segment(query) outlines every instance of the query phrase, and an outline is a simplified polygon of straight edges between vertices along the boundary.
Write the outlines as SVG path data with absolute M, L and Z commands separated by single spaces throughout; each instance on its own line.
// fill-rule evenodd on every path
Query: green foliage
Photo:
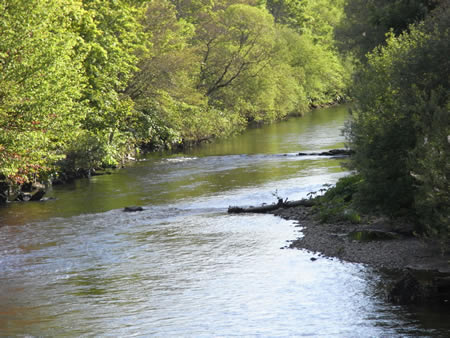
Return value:
M 348 131 L 349 140 L 356 152 L 353 162 L 354 166 L 364 179 L 359 192 L 359 199 L 363 205 L 379 208 L 391 215 L 397 215 L 404 212 L 415 213 L 423 229 L 445 238 L 449 237 L 449 199 L 450 189 L 448 189 L 450 147 L 448 138 L 450 134 L 449 119 L 449 76 L 450 70 L 448 58 L 449 52 L 449 7 L 444 5 L 423 23 L 410 27 L 409 31 L 402 34 L 397 37 L 392 33 L 388 38 L 386 47 L 380 48 L 368 56 L 368 64 L 358 75 L 359 80 L 354 89 L 355 96 L 358 100 L 358 108 Z
M 74 131 L 79 127 L 84 115 L 84 106 L 80 100 L 85 84 L 82 65 L 83 55 L 75 52 L 78 41 L 77 35 L 71 31 L 71 16 L 82 15 L 81 1 L 38 1 L 32 4 L 28 1 L 13 0 L 0 3 L 0 175 L 8 178 L 10 182 L 20 184 L 32 178 L 36 179 L 44 176 L 53 168 L 55 161 L 64 156 L 61 149 L 74 138 Z
M 344 95 L 348 77 L 343 59 L 337 54 L 332 33 L 342 17 L 343 1 L 335 1 L 195 0 L 72 0 L 12 0 L 0 3 L 0 178 L 19 185 L 34 179 L 41 180 L 59 169 L 71 173 L 87 172 L 96 167 L 118 165 L 125 154 L 130 153 L 137 144 L 149 144 L 154 147 L 186 145 L 239 132 L 251 121 L 272 122 L 293 113 L 302 114 L 311 106 L 341 99 Z
M 93 168 L 100 168 L 104 163 L 103 159 L 109 158 L 109 153 L 107 147 L 107 141 L 101 139 L 93 133 L 88 131 L 83 130 L 78 133 L 76 141 L 72 142 L 66 149 L 66 157 L 60 164 L 64 172 L 69 173 L 87 172 Z
M 53 1 L 41 0 L 32 2 L 15 0 L 0 3 L 0 175 L 9 179 L 11 183 L 21 184 L 31 179 L 44 179 L 47 174 L 57 169 L 57 164 L 70 153 L 82 127 L 91 137 L 89 143 L 97 139 L 99 148 L 109 148 L 101 162 L 111 164 L 116 162 L 116 151 L 122 148 L 130 136 L 128 122 L 133 114 L 133 102 L 122 93 L 137 63 L 136 49 L 141 46 L 139 18 L 140 4 L 134 5 L 128 1 L 73 1 L 61 0 Z
M 295 29 L 300 29 L 303 24 L 306 20 L 306 11 L 305 9 L 306 5 L 306 1 L 286 0 L 266 0 L 266 6 L 267 8 L 273 16 L 276 23 L 283 24 Z
M 259 1 L 181 1 L 155 0 L 149 6 L 143 23 L 151 50 L 140 59 L 138 71 L 125 92 L 136 102 L 136 108 L 149 123 L 159 128 L 140 129 L 144 134 L 144 140 L 155 145 L 186 144 L 215 137 L 225 136 L 242 129 L 247 121 L 272 122 L 293 113 L 302 114 L 311 106 L 338 100 L 343 97 L 348 78 L 342 62 L 330 42 L 319 44 L 332 36 L 324 34 L 322 40 L 315 32 L 322 23 L 327 22 L 328 27 L 338 21 L 339 16 L 320 19 L 323 11 L 317 6 L 310 5 L 313 16 L 321 22 L 310 29 L 308 34 L 299 35 L 299 26 L 290 29 L 294 23 L 277 25 L 273 17 Z M 335 5 L 332 10 L 338 11 L 339 6 Z
M 84 92 L 84 98 L 89 106 L 89 111 L 83 124 L 85 128 L 100 134 L 107 134 L 112 138 L 118 134 L 114 134 L 123 127 L 133 108 L 133 102 L 122 94 L 135 70 L 138 59 L 135 52 L 140 49 L 144 49 L 145 45 L 138 21 L 142 14 L 140 9 L 125 1 L 90 0 L 82 2 L 87 13 L 75 27 L 81 38 L 79 49 L 88 51 L 84 61 L 85 74 L 89 83 Z
M 349 80 L 349 75 L 346 71 L 340 57 L 333 51 L 321 45 L 314 44 L 312 36 L 308 34 L 300 36 L 296 46 L 293 46 L 297 51 L 293 61 L 296 68 L 301 69 L 304 77 L 303 86 L 310 105 L 318 105 L 335 101 L 338 101 L 345 96 L 345 89 Z
M 360 60 L 365 61 L 365 55 L 376 47 L 385 43 L 385 34 L 392 30 L 396 36 L 408 29 L 409 25 L 423 20 L 432 9 L 435 8 L 439 1 L 431 0 L 348 0 L 345 5 L 345 19 L 340 21 L 335 30 L 339 47 L 342 51 L 349 52 L 354 55 Z
M 173 146 L 186 145 L 208 140 L 214 137 L 222 137 L 227 136 L 238 130 L 244 126 L 244 122 L 237 113 L 225 112 L 211 107 L 207 105 L 193 105 L 176 100 L 166 93 L 160 93 L 160 95 L 145 103 L 145 107 L 143 111 L 149 122 L 148 135 L 153 146 L 165 146 L 169 147 Z
M 429 110 L 432 112 L 428 118 L 429 122 L 425 130 L 420 133 L 423 138 L 423 142 L 418 143 L 416 147 L 412 152 L 410 156 L 410 164 L 413 169 L 411 173 L 415 180 L 414 184 L 415 188 L 415 209 L 420 218 L 423 230 L 435 236 L 445 239 L 450 239 L 450 222 L 449 218 L 450 198 L 450 188 L 449 184 L 450 180 L 450 121 L 449 114 L 450 106 L 448 100 L 446 105 L 439 105 L 437 98 L 445 96 L 444 92 L 438 93 L 433 92 L 429 102 L 421 102 L 425 105 L 420 108 L 424 111 Z
M 357 211 L 354 202 L 354 196 L 359 190 L 362 180 L 361 176 L 357 175 L 351 175 L 340 179 L 334 187 L 327 189 L 323 195 L 315 197 L 315 203 L 314 208 L 320 221 L 325 223 L 330 222 L 338 222 L 342 221 L 354 223 L 358 223 L 361 221 L 361 217 Z

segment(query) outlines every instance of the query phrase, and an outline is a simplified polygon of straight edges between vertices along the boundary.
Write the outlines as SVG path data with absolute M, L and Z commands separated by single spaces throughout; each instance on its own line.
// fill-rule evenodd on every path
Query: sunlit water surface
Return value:
M 315 112 L 277 124 L 253 129 L 231 139 L 206 145 L 182 154 L 155 154 L 114 173 L 53 188 L 49 195 L 57 199 L 44 202 L 14 203 L 0 209 L 0 331 L 0 335 L 69 336 L 254 336 L 394 337 L 415 336 L 444 336 L 450 332 L 442 314 L 429 312 L 425 315 L 386 303 L 381 287 L 379 275 L 365 266 L 321 258 L 313 263 L 310 259 L 314 254 L 299 250 L 281 250 L 287 241 L 301 236 L 300 229 L 295 223 L 269 215 L 227 215 L 228 205 L 249 205 L 275 201 L 275 195 L 294 199 L 301 198 L 346 174 L 340 165 L 343 160 L 315 156 L 297 157 L 296 152 L 336 148 L 344 145 L 340 130 L 347 118 L 345 106 Z M 128 205 L 142 205 L 146 210 L 138 213 L 123 213 L 122 208 Z

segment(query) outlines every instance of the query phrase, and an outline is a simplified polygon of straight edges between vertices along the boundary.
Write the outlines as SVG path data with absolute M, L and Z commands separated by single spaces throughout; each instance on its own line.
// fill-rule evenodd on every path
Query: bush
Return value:
M 107 138 L 100 136 L 88 131 L 82 131 L 80 132 L 76 142 L 72 142 L 65 151 L 66 155 L 65 159 L 59 162 L 60 167 L 63 172 L 70 175 L 79 176 L 79 175 L 83 176 L 89 174 L 93 168 L 94 169 L 108 167 L 116 167 L 119 163 L 122 157 L 121 148 L 116 144 L 110 144 Z
M 362 181 L 361 176 L 357 175 L 351 175 L 340 179 L 335 186 L 330 188 L 321 196 L 315 198 L 316 202 L 314 208 L 317 213 L 318 217 L 321 222 L 334 222 L 345 221 L 353 223 L 360 223 L 361 218 L 354 205 L 354 197 L 357 192 Z

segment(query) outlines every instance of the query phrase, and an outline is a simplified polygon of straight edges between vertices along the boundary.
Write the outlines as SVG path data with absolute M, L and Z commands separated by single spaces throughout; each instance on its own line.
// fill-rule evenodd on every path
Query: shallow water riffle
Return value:
M 366 266 L 322 258 L 307 251 L 280 249 L 302 234 L 298 224 L 270 215 L 230 215 L 226 212 L 228 205 L 255 205 L 276 200 L 276 196 L 287 197 L 291 200 L 301 198 L 346 174 L 341 165 L 342 159 L 317 156 L 296 157 L 296 152 L 314 151 L 342 147 L 344 141 L 339 131 L 347 118 L 346 106 L 315 111 L 302 118 L 295 118 L 274 125 L 251 129 L 242 135 L 176 154 L 168 153 L 153 154 L 113 174 L 77 181 L 71 185 L 54 187 L 49 194 L 54 200 L 31 203 L 12 203 L 0 209 L 0 240 L 2 253 L 0 257 L 0 335 L 67 336 L 229 336 L 233 335 L 363 337 L 445 336 L 449 328 L 436 312 L 427 311 L 427 315 L 387 303 L 380 275 Z M 127 214 L 121 210 L 128 205 L 141 205 L 145 211 Z

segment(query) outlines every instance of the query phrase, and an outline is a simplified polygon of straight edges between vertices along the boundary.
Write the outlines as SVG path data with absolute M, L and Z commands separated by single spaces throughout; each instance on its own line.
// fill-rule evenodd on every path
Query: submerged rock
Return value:
M 426 297 L 426 292 L 417 279 L 408 271 L 394 284 L 388 295 L 389 300 L 395 303 L 400 304 L 415 304 L 423 302 Z
M 56 198 L 54 197 L 43 197 L 45 198 L 41 198 L 40 201 L 43 202 L 56 200 Z
M 123 209 L 124 212 L 134 212 L 143 211 L 144 209 L 143 207 L 137 206 L 128 206 Z
M 331 150 L 318 153 L 319 152 L 307 153 L 303 153 L 301 152 L 296 155 L 298 156 L 349 156 L 353 154 L 354 152 L 353 150 L 349 149 L 331 149 Z

